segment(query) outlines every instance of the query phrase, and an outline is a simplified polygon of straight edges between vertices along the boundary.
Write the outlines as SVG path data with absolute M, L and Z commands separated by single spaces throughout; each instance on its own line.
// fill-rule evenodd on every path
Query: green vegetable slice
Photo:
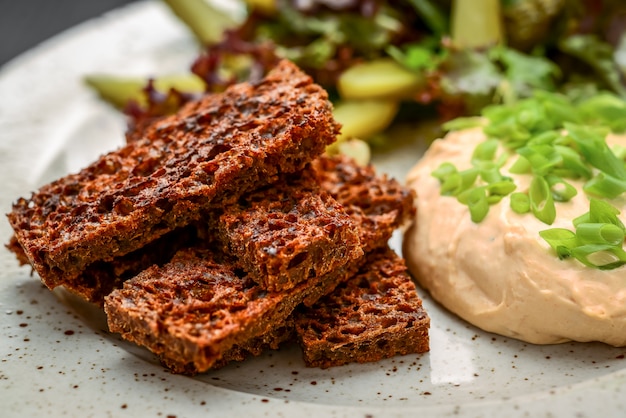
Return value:
M 530 200 L 528 194 L 519 192 L 515 193 L 512 193 L 510 197 L 510 206 L 512 210 L 516 213 L 520 214 L 524 214 L 530 212 Z
M 529 189 L 530 207 L 532 212 L 536 218 L 549 225 L 553 223 L 556 218 L 556 209 L 549 185 L 545 178 L 541 176 L 534 176 Z
M 626 229 L 618 217 L 619 210 L 608 203 L 597 199 L 591 199 L 589 212 L 573 220 L 575 232 L 566 229 L 556 228 L 541 231 L 540 235 L 556 252 L 560 259 L 572 256 L 585 265 L 589 267 L 601 269 L 613 269 L 626 264 L 626 252 L 622 249 L 626 233 Z
M 551 169 L 562 162 L 561 154 L 556 151 L 553 146 L 540 144 L 538 145 L 530 145 L 523 147 L 517 149 L 517 153 L 524 157 L 530 164 L 531 171 L 537 175 L 544 176 L 548 174 Z
M 588 194 L 612 199 L 617 197 L 626 191 L 626 181 L 614 177 L 604 173 L 600 172 L 593 178 L 584 185 L 583 190 Z
M 585 223 L 609 223 L 617 226 L 626 232 L 626 228 L 617 215 L 621 214 L 619 210 L 607 202 L 599 199 L 591 198 L 590 201 L 590 209 L 587 213 L 576 218 L 572 221 L 574 226 L 576 227 L 580 224 Z
M 580 223 L 576 228 L 576 234 L 581 243 L 588 244 L 619 245 L 621 245 L 624 240 L 624 230 L 613 224 L 609 223 Z
M 570 253 L 578 260 L 587 266 L 605 270 L 616 268 L 626 264 L 626 252 L 620 247 L 610 245 L 594 244 L 590 244 L 573 248 Z
M 574 232 L 563 228 L 554 228 L 538 232 L 542 238 L 554 249 L 560 259 L 568 258 L 571 254 L 571 250 L 577 246 L 578 246 L 578 240 Z
M 484 126 L 485 122 L 484 118 L 480 117 L 463 117 L 461 118 L 457 118 L 447 122 L 442 125 L 443 130 L 448 131 L 455 131 Z
M 616 157 L 606 143 L 605 139 L 607 132 L 606 130 L 566 123 L 565 126 L 568 132 L 569 137 L 573 140 L 582 156 L 594 167 L 607 174 L 622 180 L 626 180 L 626 169 L 623 161 Z
M 550 187 L 553 199 L 557 202 L 566 202 L 571 200 L 578 192 L 576 188 L 562 178 L 555 175 L 547 175 L 546 179 Z
M 459 201 L 466 204 L 469 209 L 471 220 L 476 223 L 480 223 L 487 215 L 489 210 L 489 204 L 485 187 L 478 187 L 466 191 L 459 196 Z

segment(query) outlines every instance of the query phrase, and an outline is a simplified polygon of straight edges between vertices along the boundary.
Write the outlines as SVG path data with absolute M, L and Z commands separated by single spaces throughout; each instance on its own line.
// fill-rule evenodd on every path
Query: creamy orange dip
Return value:
M 517 214 L 510 209 L 510 195 L 491 207 L 487 217 L 480 223 L 472 222 L 467 206 L 460 204 L 454 197 L 440 196 L 440 182 L 431 174 L 442 162 L 451 162 L 460 170 L 469 168 L 472 151 L 485 137 L 481 128 L 451 133 L 434 142 L 425 155 L 409 173 L 406 183 L 417 192 L 415 222 L 405 233 L 403 251 L 410 270 L 417 280 L 443 306 L 481 329 L 533 343 L 545 344 L 569 341 L 600 341 L 616 346 L 626 346 L 626 266 L 610 270 L 600 270 L 588 267 L 573 259 L 560 260 L 538 232 L 550 228 L 573 228 L 571 219 L 588 212 L 589 198 L 581 191 L 582 182 L 570 181 L 580 192 L 568 203 L 556 203 L 557 218 L 552 225 L 546 225 L 530 214 Z M 512 157 L 501 173 L 514 178 L 518 192 L 527 191 L 531 177 L 512 175 L 505 169 L 514 161 Z M 610 202 L 621 211 L 620 218 L 626 224 L 626 200 L 621 197 Z M 618 143 L 626 147 L 626 138 L 612 136 L 607 139 L 609 145 Z

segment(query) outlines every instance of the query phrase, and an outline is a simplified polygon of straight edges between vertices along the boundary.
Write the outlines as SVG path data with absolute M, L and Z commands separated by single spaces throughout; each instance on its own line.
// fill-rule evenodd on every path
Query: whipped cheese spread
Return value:
M 560 260 L 548 244 L 540 237 L 539 232 L 551 228 L 572 229 L 572 219 L 589 211 L 589 198 L 582 191 L 582 182 L 570 181 L 579 191 L 570 202 L 556 203 L 557 217 L 552 225 L 546 225 L 531 214 L 518 214 L 510 209 L 510 195 L 491 206 L 485 219 L 478 223 L 471 221 L 468 207 L 459 203 L 456 198 L 440 195 L 440 181 L 431 174 L 444 162 L 451 162 L 461 170 L 471 167 L 470 158 L 475 147 L 486 139 L 481 127 L 451 133 L 433 143 L 424 156 L 409 173 L 406 183 L 417 192 L 415 223 L 405 232 L 403 250 L 409 269 L 421 285 L 443 306 L 481 329 L 536 344 L 546 344 L 570 341 L 599 341 L 616 346 L 626 346 L 626 265 L 609 271 L 586 267 L 575 259 Z M 513 177 L 519 192 L 528 190 L 531 175 L 512 175 L 506 169 L 514 161 L 508 161 L 501 173 Z M 609 202 L 621 211 L 620 218 L 626 224 L 626 201 L 623 196 Z M 609 136 L 606 143 L 626 145 L 626 137 Z

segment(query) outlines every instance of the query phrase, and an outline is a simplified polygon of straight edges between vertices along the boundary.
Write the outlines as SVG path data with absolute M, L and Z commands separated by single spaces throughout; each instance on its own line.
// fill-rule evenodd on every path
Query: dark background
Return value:
M 0 67 L 16 56 L 66 29 L 105 12 L 137 0 L 0 0 Z

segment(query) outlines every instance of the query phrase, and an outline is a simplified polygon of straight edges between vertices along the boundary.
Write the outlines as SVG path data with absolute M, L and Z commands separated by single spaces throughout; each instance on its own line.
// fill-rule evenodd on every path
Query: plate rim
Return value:
M 321 413 L 349 417 L 371 414 L 375 416 L 401 416 L 411 413 L 427 413 L 431 416 L 500 416 L 504 410 L 512 416 L 521 416 L 529 412 L 544 413 L 552 411 L 558 414 L 565 408 L 571 411 L 594 413 L 600 406 L 609 413 L 626 410 L 626 403 L 615 389 L 626 383 L 626 367 L 598 378 L 555 389 L 551 394 L 543 391 L 523 395 L 506 400 L 487 400 L 457 405 L 433 405 L 422 407 L 335 406 L 296 401 L 284 401 L 278 398 L 262 401 L 262 396 L 211 386 L 212 396 L 210 402 L 181 405 L 166 397 L 158 400 L 151 399 L 144 402 L 158 402 L 165 414 L 215 413 L 215 405 L 220 407 L 219 413 L 245 413 L 252 417 L 278 413 L 290 416 L 317 416 Z M 69 46 L 76 38 L 97 32 L 104 27 L 138 19 L 148 12 L 157 15 L 163 11 L 163 6 L 153 1 L 141 1 L 113 11 L 75 26 L 43 42 L 0 67 L 0 89 L 6 86 L 23 71 L 41 64 L 41 59 Z M 0 351 L 5 362 L 0 363 L 0 378 L 5 388 L 0 395 L 0 403 L 5 405 L 9 414 L 22 414 L 27 410 L 35 413 L 52 409 L 64 410 L 69 416 L 84 416 L 85 410 L 71 410 L 67 399 L 76 399 L 103 388 L 101 383 L 83 379 L 77 388 L 53 389 L 29 407 L 19 402 L 32 394 L 33 388 L 22 381 L 16 382 L 14 376 L 22 367 L 39 364 L 28 355 L 19 359 L 3 346 Z M 109 368 L 108 373 L 118 373 L 115 377 L 121 388 L 132 393 L 141 385 L 135 384 L 138 374 L 155 375 L 155 379 L 163 379 L 175 386 L 188 398 L 203 399 L 207 384 L 186 377 L 167 374 L 166 378 L 161 376 L 166 372 L 160 367 L 146 364 L 118 346 L 108 344 L 108 340 L 97 332 L 84 331 L 80 343 L 99 347 L 97 353 L 80 354 L 88 361 L 97 362 L 98 358 L 111 356 L 117 362 L 110 367 L 102 364 L 97 366 Z M 18 278 L 15 283 L 3 279 L 0 288 L 0 308 L 7 319 L 3 334 L 26 339 L 29 332 L 20 333 L 21 321 L 12 306 L 10 298 L 19 297 L 19 289 L 34 287 L 25 269 L 9 268 L 3 274 L 15 274 Z M 27 163 L 11 164 L 9 154 L 16 142 L 0 135 L 0 151 L 6 152 L 3 158 L 0 154 L 0 174 L 9 184 L 0 198 L 1 207 L 8 213 L 11 201 L 34 186 L 31 179 L 20 179 L 14 166 L 29 167 Z M 134 416 L 137 412 L 130 401 L 117 402 L 114 408 L 107 398 L 101 397 L 91 415 L 102 416 L 109 414 Z M 43 375 L 52 380 L 59 378 L 57 371 L 43 367 L 38 371 L 26 370 L 22 378 L 35 380 Z M 54 317 L 67 317 L 66 328 L 80 329 L 81 321 L 59 308 Z M 76 355 L 74 342 L 65 340 L 59 343 L 59 351 Z M 0 232 L 5 241 L 11 233 L 7 223 L 3 221 Z M 0 114 L 0 129 L 16 126 Z M 8 251 L 3 247 L 0 265 L 10 264 Z M 62 367 L 75 367 L 74 362 L 67 358 L 58 358 Z M 39 288 L 38 293 L 48 304 L 52 294 Z M 107 389 L 103 393 L 108 396 L 122 396 L 118 392 Z M 143 397 L 147 394 L 145 388 L 138 391 Z M 88 93 L 82 93 L 86 101 L 90 97 Z M 183 34 L 178 27 L 172 32 Z M 591 393 L 593 399 L 586 401 Z M 125 403 L 130 407 L 121 408 Z

